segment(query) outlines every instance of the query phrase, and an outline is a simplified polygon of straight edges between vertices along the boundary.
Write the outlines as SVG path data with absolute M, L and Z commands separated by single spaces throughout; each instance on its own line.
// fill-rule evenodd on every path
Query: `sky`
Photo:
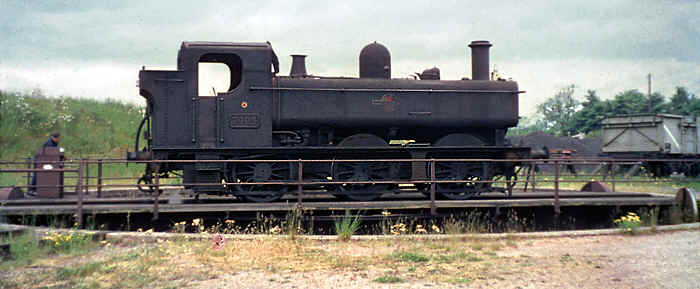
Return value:
M 358 76 L 358 54 L 364 45 L 376 41 L 386 46 L 392 54 L 392 77 L 401 78 L 434 66 L 440 68 L 442 79 L 459 79 L 472 74 L 467 44 L 473 40 L 488 40 L 492 42 L 491 65 L 500 75 L 517 81 L 521 90 L 528 91 L 520 97 L 521 116 L 535 115 L 537 105 L 571 83 L 576 86 L 575 96 L 582 98 L 587 89 L 594 89 L 604 100 L 630 88 L 647 92 L 647 74 L 652 73 L 652 91 L 670 97 L 679 85 L 700 97 L 700 1 L 626 0 L 550 1 L 539 0 L 517 1 L 310 1 L 151 1 L 135 0 L 113 1 L 24 1 L 0 0 L 0 90 L 28 92 L 39 90 L 49 96 L 68 96 L 103 99 L 108 98 L 143 104 L 136 85 L 139 68 L 175 69 L 177 51 L 182 41 L 270 42 L 280 59 L 281 74 L 288 74 L 291 63 L 290 54 L 308 54 L 306 67 L 310 74 L 328 76 Z

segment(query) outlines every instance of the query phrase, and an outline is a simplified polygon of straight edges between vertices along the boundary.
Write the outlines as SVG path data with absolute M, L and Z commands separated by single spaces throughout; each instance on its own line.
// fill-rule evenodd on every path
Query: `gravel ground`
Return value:
M 258 271 L 243 271 L 192 284 L 187 288 L 695 288 L 700 288 L 700 230 L 691 230 L 635 236 L 599 236 L 517 240 L 497 252 L 498 258 L 494 265 L 494 271 L 481 278 L 461 284 L 432 283 L 422 280 L 405 280 L 401 283 L 385 284 L 374 282 L 382 273 L 369 270 L 353 272 L 331 271 L 318 271 L 302 273 L 273 273 Z

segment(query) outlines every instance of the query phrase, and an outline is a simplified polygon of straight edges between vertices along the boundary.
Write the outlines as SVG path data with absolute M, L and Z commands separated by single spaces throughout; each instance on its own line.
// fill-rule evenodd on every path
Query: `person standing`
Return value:
M 49 147 L 58 147 L 58 145 L 60 141 L 60 132 L 52 132 L 46 142 L 42 145 L 42 148 Z M 32 177 L 31 185 L 30 186 L 28 191 L 28 195 L 32 195 L 32 196 L 36 195 L 36 172 L 35 172 Z M 34 169 L 36 169 L 36 162 L 34 165 Z

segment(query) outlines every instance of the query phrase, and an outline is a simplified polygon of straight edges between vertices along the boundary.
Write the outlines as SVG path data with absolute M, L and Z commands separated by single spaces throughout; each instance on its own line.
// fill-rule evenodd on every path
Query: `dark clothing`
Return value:
M 56 147 L 59 145 L 53 141 L 51 137 L 49 137 L 47 141 L 44 143 L 42 147 Z
M 52 138 L 50 136 L 47 141 L 41 146 L 44 147 L 58 147 L 58 144 L 54 142 Z M 35 172 L 32 176 L 31 184 L 29 188 L 29 191 L 35 191 L 36 189 L 36 174 Z M 34 166 L 35 170 L 37 168 L 35 162 Z

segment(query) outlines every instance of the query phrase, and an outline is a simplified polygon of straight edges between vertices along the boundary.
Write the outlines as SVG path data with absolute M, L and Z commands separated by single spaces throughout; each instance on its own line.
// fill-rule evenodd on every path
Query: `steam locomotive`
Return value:
M 158 174 L 182 171 L 183 183 L 196 194 L 231 194 L 253 202 L 268 202 L 277 200 L 291 187 L 283 182 L 298 180 L 296 164 L 271 160 L 319 159 L 332 160 L 407 159 L 515 159 L 528 157 L 530 149 L 507 145 L 505 138 L 507 129 L 517 125 L 519 92 L 517 82 L 490 79 L 489 64 L 490 41 L 472 41 L 469 45 L 472 58 L 472 79 L 441 80 L 438 68 L 427 69 L 411 78 L 391 78 L 391 57 L 388 48 L 375 42 L 364 47 L 359 54 L 359 78 L 317 76 L 306 73 L 305 55 L 294 55 L 290 76 L 280 76 L 278 58 L 269 43 L 182 42 L 177 59 L 177 70 L 140 70 L 138 85 L 147 105 L 145 116 L 138 128 L 135 152 L 127 152 L 128 160 L 199 160 L 199 162 L 163 162 L 158 165 Z M 428 187 L 418 182 L 429 179 L 430 169 L 427 161 L 385 162 L 313 162 L 304 164 L 302 179 L 316 183 L 333 182 L 319 187 L 341 198 L 360 201 L 374 200 L 386 192 L 399 190 L 397 184 L 380 183 L 387 180 L 405 180 L 423 193 Z M 492 163 L 474 162 L 437 162 L 434 175 L 437 180 L 461 180 L 457 182 L 436 184 L 436 193 L 449 199 L 469 199 L 483 192 L 498 189 L 486 182 L 498 178 L 515 181 L 517 162 Z M 228 67 L 230 88 L 210 96 L 199 95 L 198 71 L 200 63 L 219 63 Z M 150 164 L 140 182 L 151 183 L 157 172 Z M 214 162 L 210 160 L 243 160 L 256 160 L 248 163 Z M 139 140 L 143 130 L 147 145 L 139 151 Z M 276 184 L 243 184 L 272 182 Z

